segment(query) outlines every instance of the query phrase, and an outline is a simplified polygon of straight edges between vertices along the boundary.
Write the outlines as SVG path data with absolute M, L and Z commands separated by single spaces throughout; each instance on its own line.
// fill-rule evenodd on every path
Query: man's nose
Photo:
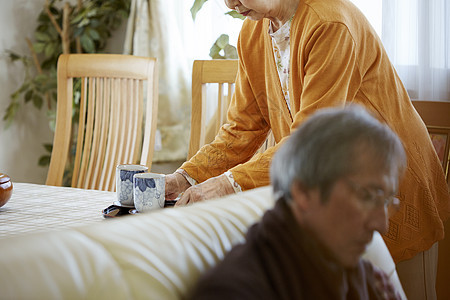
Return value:
M 375 230 L 381 233 L 382 234 L 388 231 L 388 208 L 383 206 L 381 206 L 373 209 L 373 211 L 368 215 L 369 221 L 368 219 L 367 225 L 369 230 Z

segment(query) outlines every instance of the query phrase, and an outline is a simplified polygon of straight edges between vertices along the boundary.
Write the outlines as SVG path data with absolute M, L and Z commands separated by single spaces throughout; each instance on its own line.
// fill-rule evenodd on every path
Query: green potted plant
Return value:
M 11 96 L 11 100 L 3 116 L 3 120 L 8 128 L 15 118 L 17 112 L 24 103 L 31 102 L 38 109 L 46 109 L 49 119 L 49 127 L 54 130 L 56 111 L 56 90 L 57 86 L 56 79 L 56 68 L 59 55 L 63 53 L 92 53 L 101 52 L 107 44 L 108 39 L 112 34 L 128 16 L 130 7 L 130 0 L 78 0 L 75 5 L 59 0 L 46 0 L 44 7 L 38 17 L 38 24 L 34 33 L 34 43 L 29 38 L 25 38 L 31 52 L 27 54 L 19 54 L 9 50 L 9 56 L 12 61 L 21 62 L 25 67 L 25 77 L 23 83 Z M 38 164 L 42 166 L 48 166 L 52 148 L 52 144 L 43 144 L 48 153 L 40 158 Z M 76 96 L 73 104 L 74 112 L 73 119 L 78 120 L 79 103 Z

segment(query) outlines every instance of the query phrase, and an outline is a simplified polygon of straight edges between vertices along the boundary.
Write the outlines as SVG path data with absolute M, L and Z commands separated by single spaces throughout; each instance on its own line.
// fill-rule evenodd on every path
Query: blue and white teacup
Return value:
M 134 205 L 137 211 L 141 213 L 146 212 L 157 209 L 163 208 L 165 203 L 165 175 L 161 174 L 153 173 L 142 173 L 134 175 Z
M 128 206 L 132 207 L 134 205 L 133 196 L 133 177 L 135 174 L 147 172 L 148 171 L 148 167 L 142 165 L 128 164 L 121 164 L 116 167 L 116 188 L 117 198 L 119 205 L 124 206 Z

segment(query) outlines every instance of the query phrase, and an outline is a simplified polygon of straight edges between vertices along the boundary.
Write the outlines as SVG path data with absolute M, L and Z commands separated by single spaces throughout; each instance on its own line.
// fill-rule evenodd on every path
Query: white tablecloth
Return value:
M 116 195 L 114 192 L 80 189 L 65 187 L 58 187 L 24 183 L 13 183 L 13 194 L 10 200 L 2 207 L 0 207 L 0 239 L 22 234 L 42 231 L 57 230 L 104 221 L 102 210 L 112 204 L 116 199 Z

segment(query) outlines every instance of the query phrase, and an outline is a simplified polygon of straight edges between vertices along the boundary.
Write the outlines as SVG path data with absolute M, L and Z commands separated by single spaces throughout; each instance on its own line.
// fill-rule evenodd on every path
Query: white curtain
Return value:
M 230 43 L 235 45 L 240 27 L 242 22 L 224 14 L 227 10 L 223 0 L 207 1 L 197 15 L 195 22 L 193 21 L 190 10 L 194 0 L 132 0 L 130 15 L 128 22 L 124 48 L 124 53 L 129 54 L 154 57 L 158 58 L 159 72 L 159 97 L 157 137 L 153 162 L 162 161 L 185 160 L 187 153 L 190 130 L 191 88 L 191 78 L 193 59 L 209 59 L 209 49 L 220 34 L 225 33 L 230 35 Z
M 450 0 L 383 0 L 382 31 L 382 39 L 389 56 L 408 91 L 412 99 L 450 101 Z
M 187 62 L 185 58 L 183 46 L 183 36 L 180 30 L 183 26 L 183 18 L 178 14 L 181 12 L 178 1 L 166 0 L 132 0 L 124 48 L 124 53 L 143 56 L 157 57 L 159 69 L 159 98 L 157 136 L 153 161 L 161 161 L 182 160 L 186 158 L 189 135 L 190 111 L 190 75 Z

